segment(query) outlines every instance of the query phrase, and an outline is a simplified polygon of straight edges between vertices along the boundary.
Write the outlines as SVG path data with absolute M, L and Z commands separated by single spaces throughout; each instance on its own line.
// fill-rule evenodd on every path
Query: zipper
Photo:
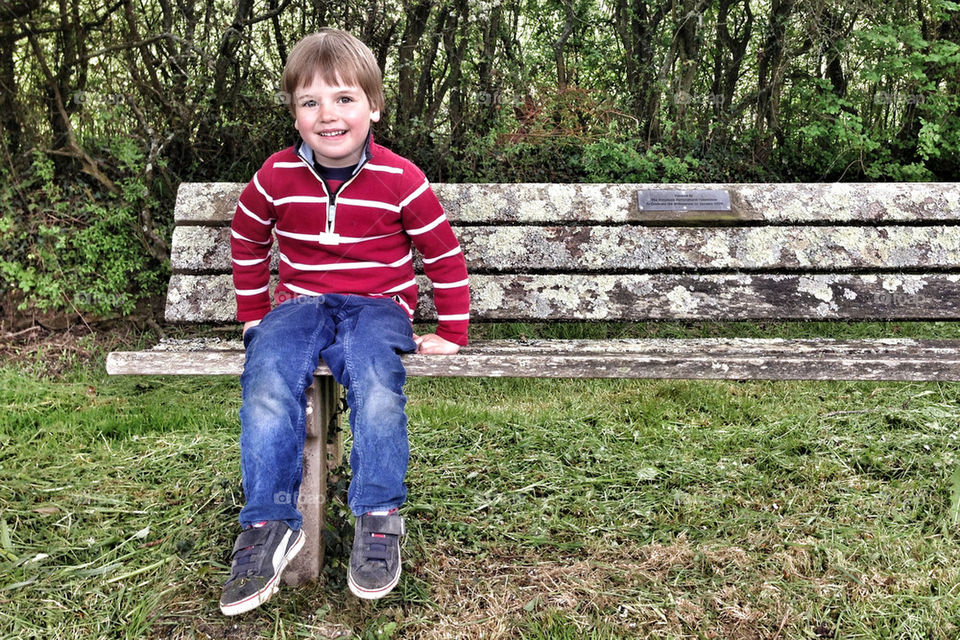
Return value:
M 320 232 L 319 244 L 324 245 L 336 245 L 340 244 L 340 236 L 334 231 L 336 219 L 336 198 L 348 185 L 352 183 L 359 174 L 364 164 L 368 163 L 369 157 L 365 152 L 362 156 L 360 163 L 351 177 L 342 183 L 336 192 L 332 193 L 324 179 L 317 172 L 310 162 L 300 154 L 299 149 L 297 155 L 303 160 L 315 177 L 320 183 L 328 199 L 324 232 Z

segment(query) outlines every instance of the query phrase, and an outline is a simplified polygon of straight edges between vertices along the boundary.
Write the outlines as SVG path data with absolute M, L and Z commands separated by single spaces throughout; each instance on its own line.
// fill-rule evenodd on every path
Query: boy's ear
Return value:
M 371 112 L 370 118 L 372 122 L 378 122 L 380 119 L 380 112 L 381 111 L 377 110 Z

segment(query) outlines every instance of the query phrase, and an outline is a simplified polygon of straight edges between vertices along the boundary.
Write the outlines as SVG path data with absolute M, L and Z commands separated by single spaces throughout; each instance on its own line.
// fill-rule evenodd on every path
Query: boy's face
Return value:
M 306 144 L 310 146 L 318 163 L 330 167 L 343 167 L 355 165 L 359 160 L 372 122 L 380 120 L 380 111 L 372 111 L 368 98 L 360 87 L 341 83 L 329 85 L 317 75 L 310 84 L 302 86 L 295 92 L 295 126 Z

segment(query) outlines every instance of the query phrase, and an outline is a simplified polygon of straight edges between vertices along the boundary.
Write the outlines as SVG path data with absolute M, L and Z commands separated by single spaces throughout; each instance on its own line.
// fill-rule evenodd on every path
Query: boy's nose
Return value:
M 326 121 L 333 120 L 336 116 L 332 105 L 321 103 L 319 110 L 319 116 L 322 121 Z

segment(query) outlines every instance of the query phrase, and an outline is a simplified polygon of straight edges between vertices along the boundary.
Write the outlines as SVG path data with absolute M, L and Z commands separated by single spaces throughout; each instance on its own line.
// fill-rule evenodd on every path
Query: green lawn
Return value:
M 344 587 L 349 526 L 342 503 L 344 486 L 334 486 L 327 563 L 318 584 L 282 590 L 262 609 L 236 619 L 223 618 L 216 607 L 241 503 L 238 438 L 239 384 L 234 378 L 106 377 L 97 358 L 50 379 L 21 364 L 0 367 L 0 637 L 317 638 L 516 638 L 956 638 L 960 632 L 960 467 L 957 455 L 960 387 L 956 384 L 412 379 L 408 385 L 412 453 L 403 580 L 392 596 L 375 603 L 358 602 Z M 904 325 L 901 335 L 951 335 L 945 325 Z M 844 328 L 851 335 L 882 334 L 889 326 Z M 811 325 L 774 331 L 806 335 Z M 563 329 L 574 338 L 584 331 L 575 327 Z

